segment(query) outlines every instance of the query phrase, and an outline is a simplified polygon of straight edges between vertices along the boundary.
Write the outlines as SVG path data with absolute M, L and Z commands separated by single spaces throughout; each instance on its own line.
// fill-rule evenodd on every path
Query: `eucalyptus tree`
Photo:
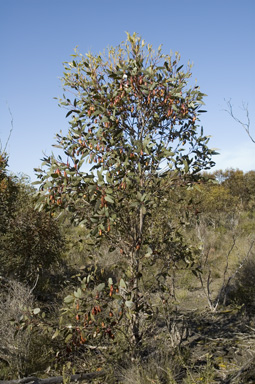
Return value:
M 104 53 L 96 55 L 89 53 L 84 56 L 76 50 L 70 62 L 65 63 L 65 70 L 63 79 L 64 95 L 59 104 L 68 109 L 69 129 L 68 134 L 58 133 L 56 146 L 62 150 L 63 154 L 57 158 L 53 156 L 43 158 L 44 170 L 37 169 L 40 186 L 39 206 L 54 210 L 67 210 L 71 215 L 74 223 L 83 224 L 95 246 L 103 239 L 107 239 L 111 251 L 116 248 L 124 262 L 123 277 L 118 283 L 126 294 L 118 292 L 118 298 L 126 310 L 132 351 L 135 356 L 142 339 L 142 323 L 147 309 L 142 290 L 142 281 L 144 268 L 155 263 L 160 259 L 169 261 L 180 258 L 191 258 L 191 252 L 181 244 L 179 248 L 162 210 L 167 199 L 169 190 L 177 184 L 189 186 L 200 178 L 200 171 L 213 166 L 212 156 L 214 152 L 207 145 L 209 139 L 203 133 L 199 120 L 204 95 L 197 85 L 188 86 L 191 75 L 191 65 L 184 69 L 180 62 L 180 54 L 170 55 L 163 54 L 160 46 L 156 52 L 135 33 L 133 35 L 127 34 L 127 40 L 115 48 L 111 47 Z M 161 212 L 162 219 L 153 220 L 157 212 Z M 161 238 L 161 244 L 155 242 L 156 233 Z M 114 282 L 110 280 L 109 287 L 110 297 Z M 81 300 L 81 290 L 75 297 Z

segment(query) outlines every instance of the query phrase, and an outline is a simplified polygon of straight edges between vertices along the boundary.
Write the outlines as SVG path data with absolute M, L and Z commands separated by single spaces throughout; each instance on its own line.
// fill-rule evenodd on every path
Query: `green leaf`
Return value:
M 74 111 L 71 110 L 67 112 L 66 117 L 66 118 L 70 115 L 72 115 L 70 114 Z
M 97 171 L 97 174 L 99 182 L 103 182 L 103 177 L 101 172 L 99 171 Z
M 74 297 L 70 295 L 69 295 L 65 297 L 64 300 L 65 303 L 68 304 L 72 303 L 74 301 Z
M 33 312 L 35 315 L 39 314 L 41 310 L 39 309 L 41 308 L 35 308 L 33 311 Z
M 74 296 L 77 298 L 81 298 L 82 296 L 82 292 L 80 288 L 78 288 L 78 290 L 74 292 Z
M 195 189 L 200 192 L 201 192 L 201 188 L 198 184 L 194 184 L 193 188 L 194 186 L 194 190 Z
M 139 192 L 137 192 L 137 198 L 140 202 L 142 199 L 142 194 Z
M 59 330 L 56 330 L 53 335 L 52 338 L 53 339 L 55 339 L 59 334 Z
M 70 341 L 72 338 L 72 334 L 68 334 L 68 335 L 65 339 L 65 343 L 69 343 L 67 342 Z
M 96 291 L 101 292 L 105 287 L 105 283 L 101 283 L 96 287 Z
M 150 257 L 151 256 L 153 252 L 151 248 L 148 246 L 147 247 L 147 251 L 145 255 L 145 257 Z
M 119 283 L 119 287 L 126 289 L 127 287 L 125 281 L 121 278 Z
M 134 304 L 132 301 L 128 300 L 129 301 L 125 301 L 125 305 L 129 308 L 131 308 L 135 305 Z
M 114 202 L 114 200 L 108 195 L 106 195 L 105 198 L 106 201 L 113 204 Z
M 189 169 L 189 166 L 187 160 L 184 159 L 183 161 L 184 167 L 185 172 L 188 173 Z
M 107 194 L 112 194 L 113 193 L 113 189 L 111 188 L 106 188 L 106 190 L 105 190 Z

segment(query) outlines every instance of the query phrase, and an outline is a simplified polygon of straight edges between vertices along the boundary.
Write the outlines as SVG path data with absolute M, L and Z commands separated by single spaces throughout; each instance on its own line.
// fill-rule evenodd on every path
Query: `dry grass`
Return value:
M 33 298 L 32 294 L 28 288 L 22 284 L 16 281 L 5 281 L 1 280 L 0 312 L 0 338 L 1 342 L 0 347 L 0 358 L 7 363 L 11 372 L 16 376 L 20 376 L 23 372 L 26 365 L 29 359 L 31 335 L 28 331 L 18 331 L 16 327 L 15 323 L 19 321 L 25 309 L 33 306 Z

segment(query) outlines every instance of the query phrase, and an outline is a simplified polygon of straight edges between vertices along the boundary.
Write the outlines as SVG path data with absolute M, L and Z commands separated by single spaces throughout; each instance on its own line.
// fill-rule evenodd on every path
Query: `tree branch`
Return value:
M 226 101 L 228 108 L 229 109 L 224 109 L 233 119 L 243 127 L 246 132 L 253 143 L 255 143 L 255 138 L 253 138 L 250 132 L 250 119 L 249 115 L 248 104 L 243 103 L 242 106 L 242 108 L 246 115 L 247 122 L 245 123 L 236 117 L 233 112 L 233 107 L 231 102 L 231 98 L 230 100 Z

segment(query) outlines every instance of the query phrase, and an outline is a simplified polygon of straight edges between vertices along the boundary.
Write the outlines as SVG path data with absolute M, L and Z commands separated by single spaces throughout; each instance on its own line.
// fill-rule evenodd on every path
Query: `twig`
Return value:
M 227 101 L 226 101 L 228 108 L 229 109 L 224 109 L 233 119 L 243 127 L 246 132 L 253 143 L 255 143 L 255 139 L 251 136 L 250 129 L 250 119 L 249 115 L 248 104 L 245 105 L 243 102 L 242 107 L 242 108 L 245 112 L 246 113 L 247 123 L 245 123 L 240 120 L 234 115 L 233 111 L 233 107 L 231 103 L 231 99 Z
M 29 293 L 32 294 L 32 293 L 36 287 L 39 279 L 39 274 L 37 274 L 36 280 L 34 284 Z
M 13 121 L 13 116 L 9 106 L 7 102 L 8 109 L 11 117 L 11 127 L 8 138 L 7 139 L 5 146 L 3 150 L 4 154 L 6 152 L 7 146 L 9 142 L 13 129 L 14 125 L 13 124 L 14 119 Z
M 248 370 L 251 365 L 251 364 L 254 359 L 255 358 L 251 358 L 247 363 L 242 366 L 238 372 L 222 382 L 225 384 L 229 384 L 234 383 L 234 379 L 235 380 L 241 376 L 241 374 Z

